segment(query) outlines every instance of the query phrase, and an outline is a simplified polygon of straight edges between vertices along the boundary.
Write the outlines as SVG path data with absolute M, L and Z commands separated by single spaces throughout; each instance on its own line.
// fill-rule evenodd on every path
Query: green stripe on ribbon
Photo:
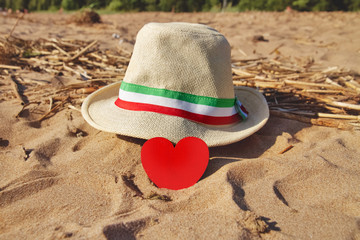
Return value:
M 215 98 L 204 96 L 200 96 L 171 90 L 154 88 L 125 82 L 123 81 L 120 88 L 121 89 L 128 92 L 134 92 L 143 94 L 163 97 L 175 99 L 185 101 L 191 103 L 204 105 L 216 107 L 233 107 L 235 103 L 235 98 Z

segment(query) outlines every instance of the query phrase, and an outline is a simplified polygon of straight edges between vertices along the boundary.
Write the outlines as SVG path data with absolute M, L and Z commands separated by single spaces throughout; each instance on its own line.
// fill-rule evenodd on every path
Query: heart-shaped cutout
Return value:
M 149 178 L 160 188 L 165 188 L 175 190 L 186 188 L 195 184 L 201 177 L 205 171 L 209 160 L 209 151 L 205 142 L 199 138 L 193 137 L 187 137 L 180 140 L 174 148 L 173 144 L 168 140 L 161 137 L 157 137 L 149 140 L 143 145 L 141 152 L 141 159 L 143 167 Z

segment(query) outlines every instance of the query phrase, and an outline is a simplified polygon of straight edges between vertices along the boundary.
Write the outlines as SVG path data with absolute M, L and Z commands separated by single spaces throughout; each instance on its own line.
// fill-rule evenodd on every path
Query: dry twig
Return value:
M 20 20 L 21 19 L 23 18 L 24 14 L 21 14 L 17 19 L 14 25 L 11 30 L 7 39 L 9 39 L 12 35 L 14 31 Z
M 66 98 L 66 99 L 62 101 L 56 105 L 52 108 L 50 110 L 37 120 L 34 121 L 36 122 L 40 122 L 49 116 L 49 114 L 53 113 L 54 112 L 60 108 L 66 101 L 68 101 L 69 98 Z
M 1 64 L 0 64 L 0 69 L 6 69 L 19 70 L 22 68 L 18 66 L 5 65 Z
M 68 62 L 75 60 L 77 58 L 83 54 L 97 43 L 97 40 L 94 41 L 84 48 L 78 53 L 69 59 Z
M 288 151 L 294 147 L 293 145 L 290 145 L 284 149 L 283 150 L 278 153 L 281 154 L 282 154 Z

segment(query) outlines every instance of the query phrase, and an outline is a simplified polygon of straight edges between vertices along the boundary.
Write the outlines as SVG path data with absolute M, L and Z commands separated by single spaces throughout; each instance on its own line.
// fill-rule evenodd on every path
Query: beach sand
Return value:
M 229 145 L 210 149 L 210 162 L 203 177 L 192 187 L 177 191 L 156 188 L 150 181 L 142 168 L 140 154 L 142 145 L 146 141 L 103 132 L 90 127 L 83 119 L 80 112 L 66 108 L 38 124 L 28 123 L 45 112 L 28 112 L 16 118 L 22 107 L 18 99 L 11 95 L 11 80 L 6 76 L 0 76 L 0 239 L 240 239 L 360 239 L 360 132 L 316 126 L 273 116 L 261 130 L 242 141 Z M 119 40 L 112 37 L 112 33 L 117 33 L 122 41 L 121 48 L 131 52 L 137 32 L 145 23 L 155 21 L 159 22 L 182 21 L 204 23 L 220 31 L 230 41 L 233 59 L 269 57 L 272 50 L 281 45 L 278 51 L 290 58 L 312 58 L 317 66 L 324 68 L 335 66 L 360 73 L 360 13 L 271 13 L 249 12 L 244 13 L 129 13 L 102 16 L 103 23 L 90 26 L 81 26 L 67 23 L 69 16 L 58 14 L 30 14 L 20 21 L 13 34 L 24 39 L 53 38 L 64 38 L 86 40 L 98 40 L 102 49 L 116 49 L 119 45 Z M 49 91 L 54 91 L 59 85 L 80 82 L 75 78 L 64 78 L 61 83 L 50 73 L 16 70 L 23 77 L 48 84 Z M 9 34 L 17 18 L 0 17 L 0 35 Z M 129 181 L 137 185 L 144 197 L 139 197 L 129 185 Z M 252 42 L 254 35 L 261 35 L 269 41 Z M 279 153 L 291 145 L 291 149 L 283 154 Z

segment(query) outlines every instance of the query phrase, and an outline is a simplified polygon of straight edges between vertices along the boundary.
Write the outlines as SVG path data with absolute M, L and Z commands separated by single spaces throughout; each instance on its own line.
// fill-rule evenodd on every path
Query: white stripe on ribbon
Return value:
M 119 98 L 124 101 L 135 102 L 139 103 L 150 104 L 167 107 L 178 109 L 198 114 L 217 117 L 226 117 L 231 116 L 238 113 L 235 107 L 216 107 L 210 106 L 191 103 L 181 100 L 163 97 L 138 93 L 125 91 L 122 89 L 120 89 Z

